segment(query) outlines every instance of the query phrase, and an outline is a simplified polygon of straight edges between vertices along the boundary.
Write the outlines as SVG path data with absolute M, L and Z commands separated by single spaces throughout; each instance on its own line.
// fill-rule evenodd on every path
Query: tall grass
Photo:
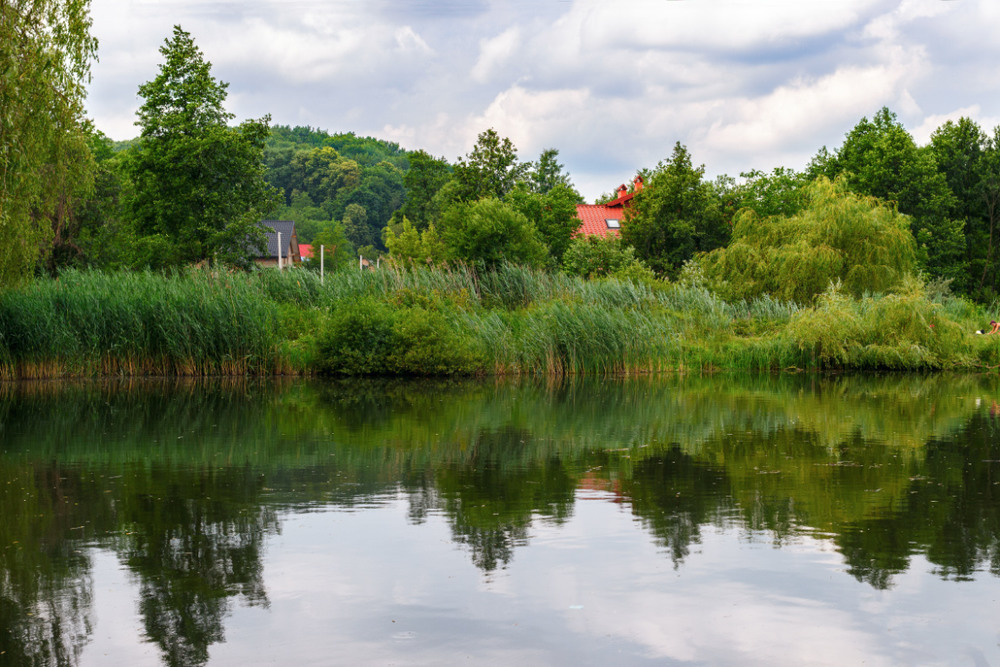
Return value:
M 274 302 L 265 298 L 259 285 L 242 276 L 193 271 L 172 276 L 149 273 L 105 273 L 69 271 L 54 280 L 39 280 L 23 289 L 0 294 L 0 378 L 21 378 L 75 375 L 190 375 L 262 373 L 281 369 L 275 354 L 278 337 Z
M 466 267 L 387 266 L 377 271 L 346 270 L 327 275 L 325 281 L 308 271 L 233 273 L 190 271 L 176 274 L 72 272 L 0 294 L 0 378 L 102 375 L 230 375 L 299 372 L 406 375 L 488 374 L 633 374 L 669 371 L 811 369 L 968 369 L 1000 366 L 1000 336 L 975 336 L 990 318 L 983 307 L 933 291 L 912 280 L 894 294 L 850 297 L 833 288 L 807 308 L 765 296 L 729 303 L 699 283 L 636 282 L 616 279 L 588 280 L 513 266 L 479 274 Z

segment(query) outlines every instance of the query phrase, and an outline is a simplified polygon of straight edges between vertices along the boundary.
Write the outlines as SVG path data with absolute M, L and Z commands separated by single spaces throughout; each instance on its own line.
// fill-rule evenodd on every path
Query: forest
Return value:
M 275 124 L 267 117 L 239 122 L 225 108 L 228 84 L 217 80 L 192 35 L 176 25 L 160 47 L 160 68 L 139 88 L 138 137 L 115 143 L 84 117 L 82 102 L 96 43 L 88 32 L 86 0 L 63 6 L 64 30 L 52 31 L 43 18 L 17 15 L 1 25 L 3 50 L 17 49 L 19 76 L 4 78 L 0 184 L 0 327 L 7 375 L 83 372 L 211 372 L 288 369 L 351 373 L 404 373 L 598 370 L 612 372 L 732 364 L 731 337 L 742 340 L 741 367 L 828 366 L 908 368 L 976 366 L 997 356 L 965 338 L 990 320 L 1000 291 L 997 218 L 1000 201 L 1000 127 L 988 132 L 969 117 L 943 123 L 921 147 L 888 107 L 848 129 L 839 148 L 821 147 L 802 170 L 783 167 L 710 178 L 680 141 L 656 166 L 635 166 L 644 186 L 633 198 L 618 237 L 579 236 L 575 205 L 583 202 L 553 147 L 525 161 L 511 140 L 485 128 L 467 154 L 452 161 L 371 137 Z M 211 340 L 199 351 L 177 351 L 156 343 L 143 326 L 130 320 L 107 340 L 88 343 L 60 305 L 78 299 L 83 313 L 101 289 L 109 295 L 104 309 L 159 293 L 167 310 L 237 284 L 274 300 L 268 311 L 250 307 L 237 317 L 281 321 L 286 352 L 261 354 L 272 324 L 262 324 L 249 348 L 213 357 Z M 263 219 L 295 220 L 299 242 L 325 247 L 328 269 L 355 267 L 358 254 L 384 259 L 396 276 L 358 285 L 346 305 L 325 286 L 305 295 L 275 294 L 272 279 L 204 280 L 190 275 L 192 267 L 259 273 L 251 261 L 264 247 Z M 659 345 L 578 353 L 570 338 L 617 332 L 622 321 L 658 337 Z M 372 358 L 389 335 L 416 345 L 415 322 L 439 333 L 452 358 L 438 360 L 436 350 Z M 545 352 L 518 338 L 539 313 L 564 324 Z M 309 324 L 284 322 L 289 302 L 315 309 Z M 590 309 L 621 312 L 616 321 L 584 324 L 580 317 Z M 898 319 L 892 339 L 876 329 L 889 316 Z M 134 350 L 121 341 L 127 330 L 147 344 Z M 201 327 L 226 338 L 225 328 L 213 321 Z M 109 361 L 106 344 L 130 351 Z M 136 294 L 123 296 L 118 285 L 135 285 Z M 231 361 L 242 353 L 255 359 L 250 365 Z M 352 326 L 369 337 L 351 343 Z M 193 341 L 182 322 L 174 335 Z M 77 285 L 82 294 L 62 294 L 65 285 Z

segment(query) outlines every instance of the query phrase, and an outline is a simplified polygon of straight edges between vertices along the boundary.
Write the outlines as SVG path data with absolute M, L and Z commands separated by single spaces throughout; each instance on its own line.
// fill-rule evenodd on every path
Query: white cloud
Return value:
M 472 79 L 480 83 L 485 83 L 490 77 L 493 72 L 511 58 L 517 51 L 520 45 L 520 29 L 515 26 L 506 30 L 495 37 L 481 41 L 479 58 L 471 72 Z

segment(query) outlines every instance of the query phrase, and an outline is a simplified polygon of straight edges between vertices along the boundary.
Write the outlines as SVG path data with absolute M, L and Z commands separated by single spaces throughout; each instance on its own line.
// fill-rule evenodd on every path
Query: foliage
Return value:
M 554 264 L 558 265 L 567 249 L 574 234 L 578 229 L 580 222 L 576 212 L 576 205 L 580 199 L 578 194 L 570 186 L 563 184 L 554 185 L 545 192 L 532 192 L 527 185 L 522 183 L 517 185 L 508 195 L 505 201 L 531 221 L 539 233 L 540 238 L 547 248 Z
M 847 192 L 843 181 L 832 182 L 821 177 L 805 189 L 807 207 L 792 217 L 771 216 L 764 219 L 748 208 L 736 217 L 731 245 L 707 254 L 702 261 L 708 278 L 722 285 L 721 291 L 731 298 L 753 298 L 765 294 L 783 300 L 809 304 L 833 282 L 842 281 L 846 293 L 859 296 L 866 292 L 885 292 L 897 286 L 904 277 L 915 269 L 914 241 L 907 227 L 907 219 L 876 200 Z
M 327 271 L 333 271 L 341 267 L 352 266 L 356 260 L 355 248 L 347 238 L 342 223 L 330 222 L 322 227 L 312 240 L 314 259 L 310 263 L 310 268 L 320 270 L 320 256 L 321 248 L 324 255 L 323 268 Z
M 398 236 L 391 228 L 386 228 L 385 244 L 392 256 L 397 259 L 429 263 L 440 263 L 444 261 L 447 255 L 447 249 L 437 232 L 435 226 L 431 224 L 423 231 L 418 231 L 405 216 L 402 221 L 401 232 Z
M 967 363 L 971 362 L 974 352 L 967 333 L 962 331 L 958 324 L 944 316 L 941 306 L 927 299 L 922 285 L 911 277 L 897 293 L 878 297 L 867 296 L 859 300 L 852 299 L 836 286 L 832 287 L 820 297 L 815 308 L 800 311 L 792 317 L 785 335 L 796 342 L 801 349 L 810 353 L 817 364 L 826 368 L 853 367 L 902 370 L 939 369 L 963 359 Z
M 844 143 L 835 155 L 816 161 L 812 169 L 813 175 L 824 175 L 832 179 L 842 174 L 851 190 L 897 204 L 900 212 L 911 216 L 911 230 L 918 243 L 921 262 L 931 276 L 949 278 L 964 283 L 967 267 L 964 258 L 966 243 L 962 220 L 955 219 L 954 212 L 957 202 L 944 177 L 937 169 L 933 155 L 918 149 L 910 135 L 888 108 L 882 108 L 870 121 L 865 117 L 847 134 Z
M 990 137 L 971 119 L 962 117 L 957 122 L 947 121 L 932 134 L 930 144 L 926 148 L 956 199 L 955 217 L 964 222 L 966 244 L 964 260 L 968 268 L 968 273 L 957 278 L 957 287 L 967 294 L 975 293 L 986 299 L 1000 292 L 1000 262 L 997 257 L 997 219 L 1000 214 L 1000 144 L 997 131 Z
M 630 271 L 635 267 L 650 270 L 636 258 L 634 248 L 623 243 L 618 236 L 610 235 L 605 237 L 593 236 L 579 236 L 574 238 L 563 258 L 562 265 L 563 270 L 570 275 L 585 278 L 598 278 L 616 275 Z
M 437 193 L 448 181 L 451 175 L 451 168 L 443 158 L 434 158 L 424 151 L 419 150 L 410 154 L 410 167 L 403 177 L 406 193 L 404 203 L 397 213 L 399 219 L 408 218 L 417 229 L 422 231 L 428 226 L 437 213 L 433 205 L 434 197 Z
M 504 262 L 521 263 L 537 267 L 544 263 L 547 253 L 536 228 L 526 217 L 510 205 L 495 199 L 488 198 L 466 203 L 457 204 L 446 210 L 441 219 L 441 236 L 448 250 L 448 258 L 487 268 L 494 268 Z
M 453 178 L 458 190 L 458 198 L 463 201 L 468 201 L 486 198 L 503 199 L 524 176 L 528 172 L 529 165 L 518 162 L 517 150 L 509 138 L 501 138 L 497 132 L 491 128 L 481 133 L 471 152 L 464 158 L 459 158 L 454 168 Z
M 635 248 L 637 257 L 659 273 L 675 275 L 683 263 L 699 252 L 706 252 L 725 245 L 729 235 L 718 196 L 711 184 L 703 181 L 704 167 L 694 167 L 687 149 L 677 142 L 669 161 L 660 163 L 641 191 L 635 195 L 621 231 L 622 241 Z
M 157 77 L 141 86 L 139 92 L 145 101 L 138 114 L 142 132 L 138 146 L 129 154 L 127 165 L 134 187 L 127 206 L 140 240 L 136 251 L 142 263 L 152 266 L 177 266 L 209 259 L 242 266 L 262 251 L 265 236 L 260 222 L 277 204 L 278 193 L 264 180 L 263 147 L 269 132 L 267 119 L 244 121 L 237 129 L 226 126 L 232 115 L 223 109 L 227 85 L 217 81 L 189 33 L 175 25 L 172 36 L 160 49 L 164 59 Z
M 538 162 L 531 164 L 528 170 L 524 181 L 529 189 L 533 192 L 545 195 L 557 188 L 562 187 L 572 191 L 578 200 L 573 203 L 581 203 L 582 199 L 573 186 L 569 174 L 564 172 L 564 165 L 558 162 L 558 150 L 554 148 L 544 149 L 540 156 Z
M 437 375 L 475 372 L 484 366 L 480 354 L 449 325 L 444 314 L 432 306 L 402 303 L 398 307 L 368 298 L 344 306 L 335 310 L 326 330 L 321 335 L 318 343 L 320 372 L 333 374 L 356 375 Z
M 9 378 L 57 375 L 137 375 L 154 374 L 191 375 L 256 372 L 276 369 L 274 303 L 263 298 L 259 287 L 247 279 L 196 271 L 165 277 L 151 272 L 119 272 L 109 273 L 66 271 L 56 280 L 37 281 L 26 289 L 6 292 L 0 298 L 0 376 Z
M 92 160 L 82 131 L 84 87 L 89 80 L 91 60 L 97 57 L 97 40 L 91 36 L 90 0 L 36 0 L 32 2 L 0 2 L 0 186 L 0 288 L 20 284 L 30 277 L 39 253 L 52 236 L 52 227 L 59 228 L 70 214 L 73 199 L 88 191 L 91 180 Z

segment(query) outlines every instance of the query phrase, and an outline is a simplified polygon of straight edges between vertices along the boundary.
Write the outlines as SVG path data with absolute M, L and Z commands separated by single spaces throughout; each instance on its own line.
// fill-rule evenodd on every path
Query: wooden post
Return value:
M 277 265 L 280 272 L 282 269 L 282 264 L 281 241 L 281 233 L 277 231 Z
M 320 251 L 321 267 L 321 285 L 324 284 L 324 276 L 325 278 L 324 270 L 325 252 L 324 247 L 321 243 Z

